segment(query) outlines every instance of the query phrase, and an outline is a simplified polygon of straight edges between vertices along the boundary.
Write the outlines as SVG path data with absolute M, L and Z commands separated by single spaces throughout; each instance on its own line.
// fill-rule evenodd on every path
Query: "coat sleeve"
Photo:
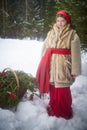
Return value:
M 80 44 L 80 40 L 77 34 L 75 34 L 73 39 L 71 43 L 71 57 L 72 67 L 71 74 L 74 75 L 80 75 L 81 73 L 81 55 Z

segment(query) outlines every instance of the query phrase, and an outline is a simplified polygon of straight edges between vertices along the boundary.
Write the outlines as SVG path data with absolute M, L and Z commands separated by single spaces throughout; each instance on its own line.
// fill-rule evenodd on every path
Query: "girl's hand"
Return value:
M 74 80 L 78 75 L 73 75 Z

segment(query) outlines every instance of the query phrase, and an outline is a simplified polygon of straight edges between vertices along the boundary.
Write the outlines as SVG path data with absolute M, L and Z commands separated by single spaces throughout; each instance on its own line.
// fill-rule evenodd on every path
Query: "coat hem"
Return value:
M 74 83 L 54 83 L 50 82 L 50 84 L 55 86 L 55 88 L 62 88 L 69 87 Z

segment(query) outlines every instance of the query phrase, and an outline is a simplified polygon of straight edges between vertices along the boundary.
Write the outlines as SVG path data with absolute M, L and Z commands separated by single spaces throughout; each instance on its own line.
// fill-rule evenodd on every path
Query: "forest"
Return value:
M 57 10 L 63 9 L 67 10 L 70 14 L 72 18 L 72 23 L 77 32 L 80 37 L 82 45 L 82 48 L 86 49 L 87 47 L 87 1 L 85 0 L 0 0 L 0 37 L 3 38 L 17 38 L 22 39 L 26 37 L 30 37 L 28 38 L 33 39 L 37 38 L 39 41 L 39 39 L 43 39 L 46 37 L 47 33 L 51 28 L 53 24 L 55 21 L 55 17 Z

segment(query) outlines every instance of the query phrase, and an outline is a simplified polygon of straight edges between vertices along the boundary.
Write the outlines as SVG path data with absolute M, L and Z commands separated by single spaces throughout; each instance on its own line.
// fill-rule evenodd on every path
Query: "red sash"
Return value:
M 59 54 L 66 55 L 70 55 L 71 54 L 71 50 L 70 49 L 66 49 L 62 48 L 64 49 L 58 48 L 59 49 L 52 48 L 48 48 L 45 53 L 45 54 L 42 58 L 38 67 L 36 75 L 36 81 L 39 85 L 39 89 L 40 93 L 48 93 L 49 91 L 49 81 L 50 77 L 49 73 L 50 69 L 50 59 L 52 54 L 57 54 L 61 55 Z

